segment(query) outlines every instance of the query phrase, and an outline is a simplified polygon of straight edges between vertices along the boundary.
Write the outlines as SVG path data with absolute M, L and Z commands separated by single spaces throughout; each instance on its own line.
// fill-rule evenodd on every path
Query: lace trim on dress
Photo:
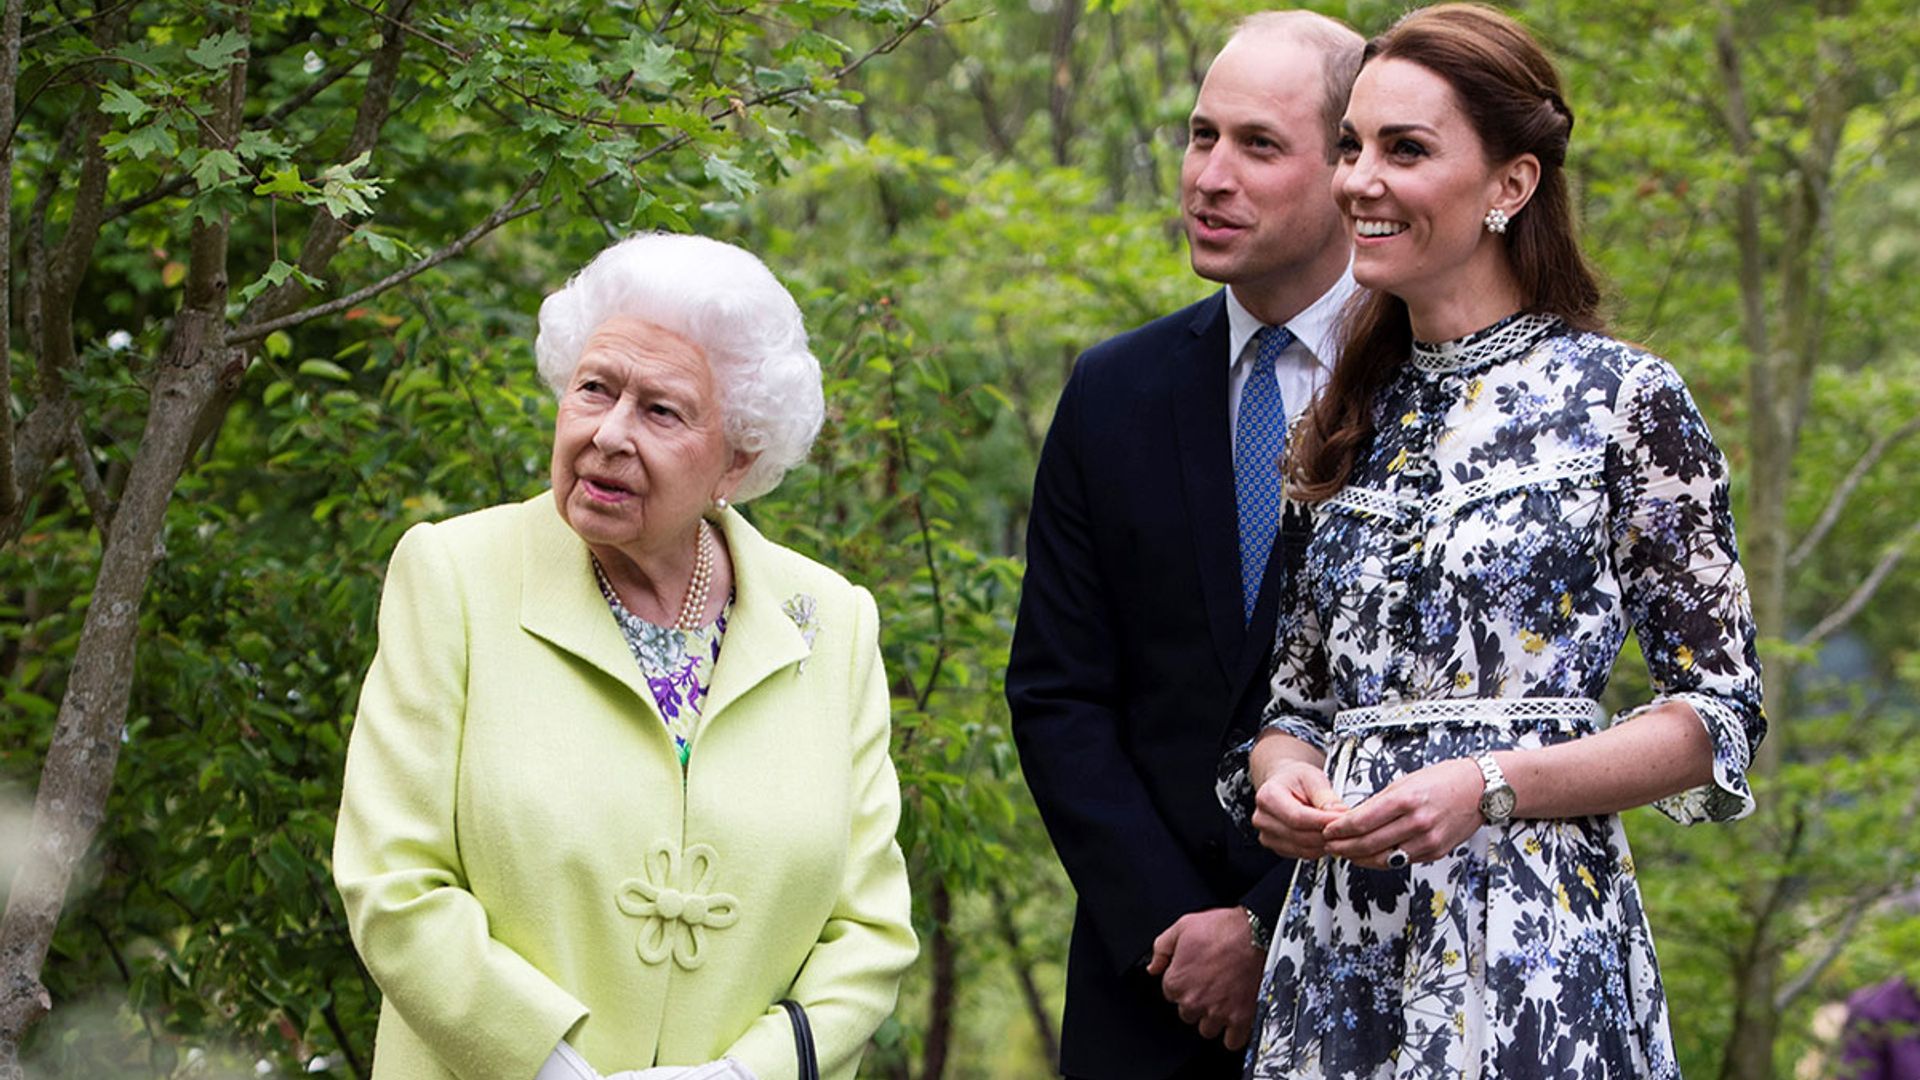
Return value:
M 1457 513 L 1471 503 L 1512 490 L 1579 478 L 1603 472 L 1605 465 L 1605 449 L 1601 448 L 1550 458 L 1516 469 L 1498 472 L 1447 491 L 1428 504 L 1427 516 L 1430 521 L 1443 519 Z
M 1605 726 L 1606 712 L 1596 701 L 1583 697 L 1428 699 L 1339 710 L 1334 719 L 1335 736 L 1345 738 L 1367 729 L 1420 727 L 1432 724 L 1474 724 L 1501 727 L 1516 726 L 1514 722 L 1529 722 L 1518 726 L 1537 727 L 1540 722 L 1552 721 L 1563 731 L 1589 734 Z
M 1442 521 L 1481 499 L 1518 489 L 1588 476 L 1603 471 L 1605 462 L 1605 449 L 1594 449 L 1550 458 L 1516 469 L 1504 470 L 1445 491 L 1428 500 L 1419 500 L 1378 489 L 1349 485 L 1325 501 L 1325 506 L 1397 522 L 1412 520 L 1430 525 Z
M 1530 346 L 1560 324 L 1558 316 L 1535 313 L 1520 313 L 1464 337 L 1441 343 L 1414 342 L 1412 360 L 1417 369 L 1436 373 L 1450 373 L 1481 366 L 1508 357 Z
M 1398 521 L 1411 513 L 1418 511 L 1422 504 L 1416 500 L 1378 489 L 1349 484 L 1334 495 L 1325 500 L 1325 507 L 1342 509 L 1391 521 Z

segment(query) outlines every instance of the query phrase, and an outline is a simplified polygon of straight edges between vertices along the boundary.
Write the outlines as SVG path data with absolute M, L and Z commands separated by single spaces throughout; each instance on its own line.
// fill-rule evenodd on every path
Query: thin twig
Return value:
M 472 244 L 507 223 L 545 208 L 550 202 L 521 207 L 519 202 L 544 179 L 544 172 L 536 171 L 528 176 L 504 204 L 453 242 L 365 287 L 347 295 L 264 322 L 236 327 L 225 339 L 225 345 L 235 346 L 261 339 L 274 332 L 291 328 L 309 321 L 349 309 L 465 252 Z
M 1784 1010 L 1813 984 L 1842 953 L 1865 916 L 1886 897 L 1906 886 L 1910 875 L 1899 866 L 1888 880 L 1858 899 L 1848 909 L 1842 923 L 1819 958 L 1805 967 L 1775 994 L 1774 1003 L 1776 1009 Z M 1891 834 L 1897 836 L 1909 835 L 1916 815 L 1920 813 L 1920 791 L 1916 791 L 1903 807 L 1899 825 Z
M 88 15 L 70 18 L 65 22 L 46 27 L 32 33 L 24 35 L 21 39 L 22 46 L 31 44 L 41 38 L 82 26 L 93 21 L 114 16 L 123 10 L 132 8 L 140 0 L 127 0 L 119 5 L 103 8 Z
M 1889 547 L 1869 574 L 1846 600 L 1798 640 L 1795 644 L 1804 645 L 1815 644 L 1842 628 L 1865 607 L 1901 560 L 1915 539 L 1920 537 L 1920 522 L 1915 522 Z
M 610 241 L 621 239 L 618 230 L 593 199 L 590 192 L 583 190 L 581 194 L 583 202 Z
M 358 59 L 353 63 L 331 68 L 320 78 L 315 80 L 270 112 L 254 119 L 246 125 L 251 130 L 265 130 L 277 127 L 291 115 L 352 71 L 359 63 Z M 113 205 L 107 212 L 106 219 L 113 220 L 184 191 L 194 184 L 191 174 L 182 174 L 160 182 L 146 192 Z
M 69 72 L 86 65 L 101 63 L 119 63 L 144 71 L 158 80 L 164 80 L 165 76 L 157 70 L 139 61 L 112 54 L 104 54 L 73 60 L 48 76 L 19 106 L 19 115 L 15 116 L 0 147 L 11 148 L 21 119 L 38 96 Z M 205 118 L 188 108 L 188 112 L 201 126 L 204 132 L 210 133 L 213 129 Z M 186 108 L 177 98 L 170 107 Z
M 350 6 L 370 16 L 395 25 L 403 31 L 431 44 L 464 62 L 471 62 L 472 54 L 450 43 L 441 40 L 429 34 L 402 18 L 397 18 L 386 11 L 352 0 L 348 0 Z
M 1856 462 L 1831 495 L 1819 519 L 1788 557 L 1788 568 L 1796 567 L 1806 560 L 1837 523 L 1845 506 L 1871 470 L 1891 448 L 1920 431 L 1920 417 L 1915 417 L 1893 431 L 1876 440 Z
M 114 506 L 92 457 L 91 449 L 77 419 L 69 428 L 68 443 L 68 456 L 74 467 L 76 476 L 103 543 L 110 535 Z

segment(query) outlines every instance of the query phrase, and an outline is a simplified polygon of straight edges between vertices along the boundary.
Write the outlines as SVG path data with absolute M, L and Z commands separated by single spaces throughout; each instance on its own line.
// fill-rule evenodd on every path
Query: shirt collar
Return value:
M 1331 288 L 1285 324 L 1319 366 L 1330 371 L 1337 356 L 1339 319 L 1343 307 L 1356 288 L 1350 264 Z M 1230 286 L 1225 289 L 1229 328 L 1229 350 L 1227 358 L 1230 365 L 1237 362 L 1247 343 L 1264 324 L 1243 306 Z

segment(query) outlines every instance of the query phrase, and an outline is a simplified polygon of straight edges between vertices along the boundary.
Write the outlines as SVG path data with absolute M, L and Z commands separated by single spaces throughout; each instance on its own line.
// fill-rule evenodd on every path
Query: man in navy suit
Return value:
M 1307 12 L 1273 12 L 1247 19 L 1215 60 L 1198 94 L 1182 169 L 1181 206 L 1195 273 L 1228 286 L 1206 300 L 1088 349 L 1065 386 L 1038 467 L 1028 533 L 1028 566 L 1006 683 L 1014 731 L 1028 783 L 1079 898 L 1069 957 L 1061 1068 L 1067 1076 L 1101 1080 L 1238 1077 L 1270 931 L 1292 869 L 1234 829 L 1214 799 L 1214 775 L 1229 732 L 1250 732 L 1265 701 L 1265 678 L 1280 585 L 1275 543 L 1281 440 L 1331 369 L 1337 313 L 1351 291 L 1349 231 L 1331 196 L 1338 126 L 1364 42 L 1343 24 Z

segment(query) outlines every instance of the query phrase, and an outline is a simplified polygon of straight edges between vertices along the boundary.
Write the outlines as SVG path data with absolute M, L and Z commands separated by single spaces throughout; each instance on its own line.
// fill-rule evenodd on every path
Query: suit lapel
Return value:
M 1226 357 L 1230 335 L 1223 292 L 1199 308 L 1190 327 L 1192 334 L 1186 347 L 1172 357 L 1173 392 L 1170 397 L 1183 494 L 1209 628 L 1221 669 L 1230 679 L 1237 675 L 1245 632 L 1239 576 L 1237 518 L 1227 411 L 1229 368 Z
M 1311 520 L 1309 511 L 1296 507 L 1282 516 L 1263 576 L 1262 586 L 1253 621 L 1247 627 L 1248 636 L 1234 676 L 1236 687 L 1244 688 L 1257 683 L 1264 687 L 1271 660 L 1277 624 L 1278 609 L 1287 599 L 1277 594 L 1284 588 L 1297 588 L 1298 568 L 1304 558 L 1304 548 L 1311 535 Z

